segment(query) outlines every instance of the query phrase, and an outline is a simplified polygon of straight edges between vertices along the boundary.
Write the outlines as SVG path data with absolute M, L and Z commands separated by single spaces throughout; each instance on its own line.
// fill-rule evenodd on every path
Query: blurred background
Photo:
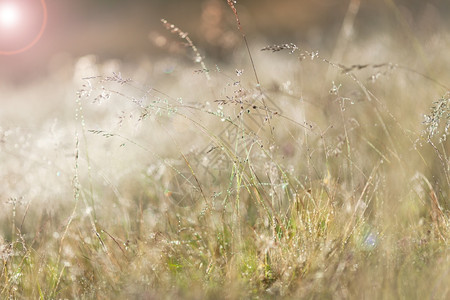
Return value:
M 132 62 L 138 62 L 145 58 L 156 59 L 168 53 L 182 52 L 184 47 L 181 41 L 165 30 L 160 21 L 163 17 L 189 34 L 200 50 L 207 58 L 226 61 L 233 53 L 241 39 L 236 27 L 235 19 L 225 0 L 119 0 L 47 0 L 48 12 L 48 22 L 46 30 L 42 38 L 34 47 L 23 53 L 11 56 L 0 56 L 0 79 L 3 84 L 19 84 L 47 76 L 57 69 L 72 65 L 77 58 L 89 54 L 95 54 L 98 61 L 116 59 Z M 289 42 L 331 53 L 336 44 L 345 17 L 349 10 L 350 1 L 338 0 L 240 0 L 236 5 L 244 29 L 249 39 L 261 41 L 268 44 Z M 393 35 L 394 39 L 412 35 L 424 43 L 436 33 L 450 27 L 450 0 L 365 0 L 352 2 L 357 10 L 353 28 L 353 38 L 363 40 L 374 35 Z M 34 9 L 39 11 L 39 0 L 29 1 L 35 5 Z M 34 26 L 39 27 L 39 17 Z

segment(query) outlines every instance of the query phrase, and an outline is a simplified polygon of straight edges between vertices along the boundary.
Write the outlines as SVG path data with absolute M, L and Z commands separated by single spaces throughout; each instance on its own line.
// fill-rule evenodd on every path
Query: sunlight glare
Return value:
M 20 15 L 17 7 L 10 3 L 7 3 L 0 6 L 0 26 L 9 28 L 14 26 L 18 23 L 19 19 L 19 15 Z

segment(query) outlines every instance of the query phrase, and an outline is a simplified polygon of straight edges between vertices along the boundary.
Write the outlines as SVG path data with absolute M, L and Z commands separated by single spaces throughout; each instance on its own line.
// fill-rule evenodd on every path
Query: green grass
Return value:
M 401 56 L 401 43 L 376 55 L 370 50 L 377 45 L 377 37 L 360 42 L 343 41 L 339 62 L 323 56 L 317 50 L 288 45 L 271 46 L 266 50 L 280 50 L 273 54 L 246 40 L 234 63 L 220 67 L 203 58 L 189 39 L 197 64 L 168 60 L 167 67 L 176 66 L 172 72 L 162 73 L 151 84 L 117 73 L 85 78 L 84 83 L 72 97 L 77 103 L 59 103 L 57 121 L 43 117 L 33 127 L 23 120 L 0 126 L 1 191 L 2 198 L 0 294 L 2 298 L 157 299 L 246 299 L 250 298 L 377 299 L 445 299 L 449 297 L 449 188 L 448 135 L 450 91 L 447 87 L 450 77 L 446 66 L 450 56 L 444 51 L 450 40 L 449 32 L 442 32 L 439 42 L 422 45 L 431 58 L 421 59 L 417 69 L 403 66 L 416 59 L 413 53 L 397 63 L 375 59 Z M 185 39 L 180 29 L 174 33 Z

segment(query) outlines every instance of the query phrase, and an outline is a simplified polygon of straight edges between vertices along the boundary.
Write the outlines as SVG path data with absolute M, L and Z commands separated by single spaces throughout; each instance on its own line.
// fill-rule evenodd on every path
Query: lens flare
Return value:
M 12 3 L 5 3 L 0 6 L 0 26 L 9 28 L 14 26 L 19 23 L 20 15 L 18 8 Z
M 27 51 L 37 43 L 41 38 L 45 30 L 47 23 L 47 8 L 45 0 L 9 1 L 11 0 L 4 1 L 0 0 L 0 55 L 15 55 Z M 11 42 L 10 44 L 11 37 L 20 39 L 24 35 L 23 41 L 16 49 Z M 36 31 L 35 35 L 29 35 L 25 41 L 28 32 L 33 32 Z M 15 36 L 10 33 L 14 32 Z M 39 20 L 37 21 L 29 21 L 31 20 Z

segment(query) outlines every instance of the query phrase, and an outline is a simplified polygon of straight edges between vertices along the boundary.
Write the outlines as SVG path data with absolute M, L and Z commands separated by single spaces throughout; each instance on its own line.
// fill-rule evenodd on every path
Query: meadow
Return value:
M 449 160 L 450 108 L 450 32 L 444 28 L 427 37 L 403 27 L 391 35 L 379 33 L 356 39 L 351 34 L 357 12 L 349 8 L 333 50 L 314 49 L 295 41 L 276 44 L 247 36 L 237 7 L 230 1 L 223 7 L 232 18 L 238 38 L 229 61 L 209 60 L 191 37 L 170 20 L 162 20 L 160 35 L 152 37 L 160 46 L 181 44 L 180 51 L 158 60 L 144 60 L 136 65 L 117 60 L 97 61 L 94 55 L 80 58 L 69 68 L 54 69 L 49 75 L 22 89 L 4 85 L 0 89 L 6 100 L 0 113 L 0 253 L 3 265 L 0 274 L 0 298 L 5 299 L 444 299 L 450 298 L 449 203 L 450 167 Z M 23 101 L 38 94 L 38 101 Z

